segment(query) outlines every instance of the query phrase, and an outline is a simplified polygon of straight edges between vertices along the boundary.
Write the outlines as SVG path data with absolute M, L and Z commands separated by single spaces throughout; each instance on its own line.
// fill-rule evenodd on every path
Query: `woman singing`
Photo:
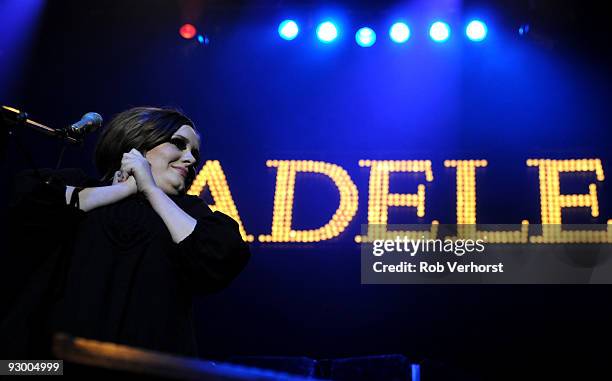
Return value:
M 28 268 L 35 268 L 26 274 L 0 330 L 0 340 L 7 355 L 40 356 L 49 351 L 51 332 L 65 332 L 77 336 L 184 355 L 197 355 L 191 318 L 193 296 L 214 292 L 227 286 L 244 268 L 250 256 L 249 248 L 240 235 L 237 223 L 225 214 L 210 209 L 199 197 L 185 194 L 194 179 L 199 157 L 200 139 L 191 121 L 177 110 L 137 107 L 118 114 L 102 132 L 95 150 L 95 163 L 102 177 L 100 181 L 91 181 L 80 170 L 28 171 L 17 179 L 15 197 L 10 209 L 13 228 L 11 234 L 14 242 L 12 255 L 31 256 Z

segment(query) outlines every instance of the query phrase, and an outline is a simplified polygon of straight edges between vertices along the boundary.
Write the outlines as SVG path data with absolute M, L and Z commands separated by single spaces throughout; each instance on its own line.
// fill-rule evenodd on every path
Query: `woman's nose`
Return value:
M 192 164 L 196 162 L 196 160 L 191 151 L 188 151 L 183 155 L 182 160 L 183 161 Z

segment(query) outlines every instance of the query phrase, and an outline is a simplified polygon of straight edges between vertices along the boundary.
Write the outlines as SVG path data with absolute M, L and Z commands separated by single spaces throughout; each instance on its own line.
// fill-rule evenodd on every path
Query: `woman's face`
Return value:
M 166 142 L 158 145 L 146 153 L 145 157 L 151 165 L 152 174 L 156 184 L 161 189 L 167 194 L 177 195 L 185 190 L 185 183 L 189 168 L 195 165 L 199 157 L 200 139 L 192 127 L 187 125 L 183 125 L 173 134 L 170 142 Z

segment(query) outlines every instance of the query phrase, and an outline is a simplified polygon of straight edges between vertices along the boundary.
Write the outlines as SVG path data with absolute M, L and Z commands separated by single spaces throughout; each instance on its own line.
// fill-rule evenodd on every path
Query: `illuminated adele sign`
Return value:
M 338 165 L 328 162 L 304 160 L 267 160 L 266 165 L 277 169 L 271 234 L 258 235 L 259 242 L 315 242 L 327 240 L 340 235 L 354 218 L 358 205 L 358 190 L 347 171 Z M 560 194 L 560 173 L 593 172 L 598 182 L 605 181 L 601 159 L 528 159 L 525 164 L 529 167 L 537 167 L 539 172 L 541 215 L 541 224 L 546 227 L 541 235 L 528 237 L 524 229 L 513 231 L 488 232 L 489 242 L 512 243 L 555 243 L 559 242 L 612 243 L 612 220 L 608 220 L 607 229 L 599 231 L 561 231 L 563 208 L 588 207 L 592 217 L 599 217 L 599 206 L 597 193 L 598 183 L 592 183 L 581 194 Z M 388 207 L 406 207 L 415 208 L 418 217 L 425 216 L 425 183 L 434 181 L 431 160 L 359 160 L 359 166 L 370 168 L 367 224 L 373 226 L 388 225 Z M 338 208 L 328 221 L 317 229 L 305 230 L 295 230 L 291 228 L 295 180 L 298 173 L 317 173 L 327 176 L 338 189 L 340 197 Z M 219 161 L 212 160 L 205 163 L 188 193 L 199 196 L 204 188 L 208 187 L 215 204 L 210 206 L 214 210 L 219 210 L 231 216 L 238 222 L 242 236 L 246 241 L 253 242 L 255 237 L 247 232 L 241 220 Z M 456 225 L 476 225 L 476 182 L 477 170 L 488 165 L 487 160 L 444 160 L 444 167 L 456 169 Z M 390 174 L 400 172 L 424 174 L 424 183 L 418 184 L 416 193 L 390 193 Z M 355 242 L 371 241 L 373 235 L 369 234 L 356 236 Z M 527 227 L 530 223 L 523 219 L 522 226 Z M 402 232 L 392 231 L 393 236 Z M 431 226 L 439 224 L 435 220 Z

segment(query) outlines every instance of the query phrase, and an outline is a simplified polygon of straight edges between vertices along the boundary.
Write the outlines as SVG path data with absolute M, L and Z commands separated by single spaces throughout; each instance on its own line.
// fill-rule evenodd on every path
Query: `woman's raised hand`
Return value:
M 151 165 L 143 155 L 137 149 L 132 149 L 129 153 L 124 153 L 121 162 L 121 170 L 130 176 L 128 179 L 133 177 L 136 183 L 137 191 L 144 193 L 145 195 L 158 188 L 154 180 L 151 170 Z

